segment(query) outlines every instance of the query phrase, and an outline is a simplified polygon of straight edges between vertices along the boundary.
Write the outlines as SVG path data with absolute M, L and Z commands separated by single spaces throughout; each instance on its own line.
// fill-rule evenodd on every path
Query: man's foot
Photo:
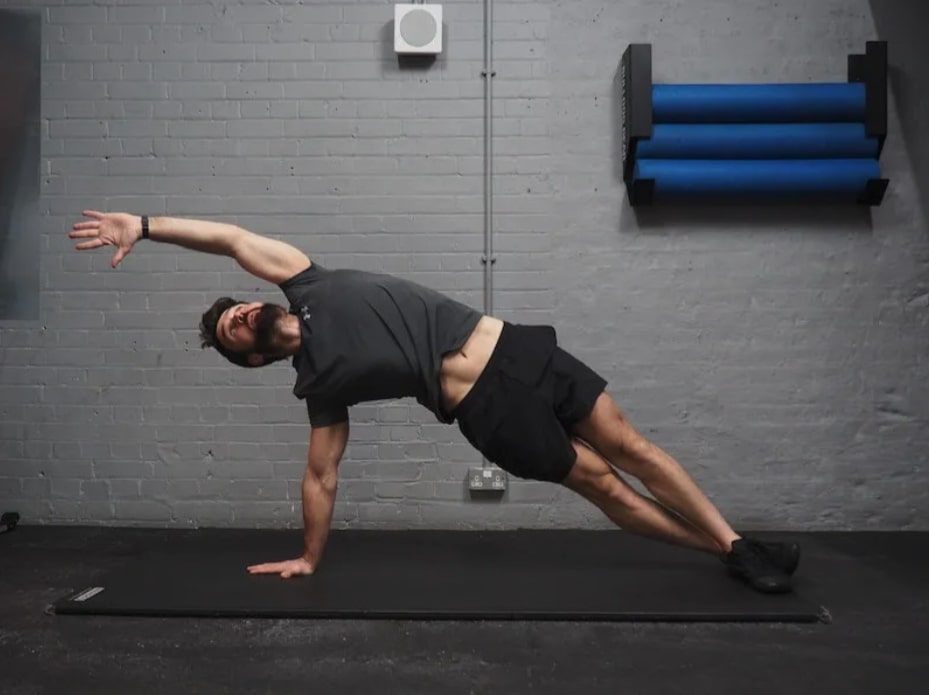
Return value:
M 765 593 L 783 593 L 791 591 L 791 579 L 785 568 L 778 565 L 773 559 L 762 543 L 751 539 L 743 538 L 733 542 L 731 551 L 720 558 L 730 574 L 741 579 L 758 591 Z M 791 557 L 785 553 L 785 557 L 789 564 Z
M 774 542 L 761 541 L 756 539 L 750 539 L 752 543 L 756 544 L 774 565 L 789 575 L 793 575 L 798 567 L 800 556 L 800 546 L 796 543 Z

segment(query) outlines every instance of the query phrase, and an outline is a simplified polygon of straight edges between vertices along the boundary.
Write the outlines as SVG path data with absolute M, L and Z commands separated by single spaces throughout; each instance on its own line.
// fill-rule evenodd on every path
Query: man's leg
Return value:
M 720 555 L 721 550 L 717 543 L 654 501 L 641 495 L 625 482 L 600 455 L 575 439 L 572 443 L 577 454 L 577 460 L 562 485 L 578 493 L 598 507 L 606 516 L 624 530 L 643 536 Z
M 617 468 L 639 479 L 661 504 L 680 515 L 691 524 L 715 541 L 720 551 L 729 552 L 732 542 L 740 538 L 677 461 L 638 433 L 623 415 L 611 397 L 605 391 L 599 397 L 589 415 L 575 426 L 574 433 Z

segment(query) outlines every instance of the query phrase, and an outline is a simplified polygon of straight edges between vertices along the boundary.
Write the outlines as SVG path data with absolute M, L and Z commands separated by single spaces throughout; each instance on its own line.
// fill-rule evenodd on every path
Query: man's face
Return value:
M 287 314 L 284 308 L 274 304 L 257 302 L 242 304 L 231 307 L 222 314 L 217 325 L 217 336 L 222 345 L 228 349 L 235 352 L 261 355 L 276 356 L 281 348 L 279 338 L 282 321 Z

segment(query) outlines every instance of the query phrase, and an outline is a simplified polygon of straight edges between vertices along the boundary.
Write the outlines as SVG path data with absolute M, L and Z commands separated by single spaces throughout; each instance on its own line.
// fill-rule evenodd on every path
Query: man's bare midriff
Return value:
M 471 389 L 486 366 L 502 332 L 503 321 L 492 316 L 483 316 L 465 343 L 457 350 L 443 357 L 440 379 L 445 412 L 452 412 Z

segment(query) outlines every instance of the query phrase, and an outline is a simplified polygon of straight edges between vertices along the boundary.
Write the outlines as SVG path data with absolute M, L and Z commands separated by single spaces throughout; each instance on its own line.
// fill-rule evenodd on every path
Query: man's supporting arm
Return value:
M 304 559 L 315 569 L 320 562 L 329 533 L 337 490 L 338 466 L 346 446 L 350 424 L 346 421 L 332 426 L 313 429 L 311 433 L 307 467 L 302 484 L 302 494 L 304 529 Z
M 350 424 L 346 421 L 326 427 L 314 428 L 311 432 L 307 471 L 304 476 L 302 490 L 304 529 L 304 553 L 297 559 L 249 566 L 248 571 L 253 574 L 279 574 L 284 578 L 312 574 L 319 565 L 328 536 L 336 496 L 338 464 L 344 452 Z

